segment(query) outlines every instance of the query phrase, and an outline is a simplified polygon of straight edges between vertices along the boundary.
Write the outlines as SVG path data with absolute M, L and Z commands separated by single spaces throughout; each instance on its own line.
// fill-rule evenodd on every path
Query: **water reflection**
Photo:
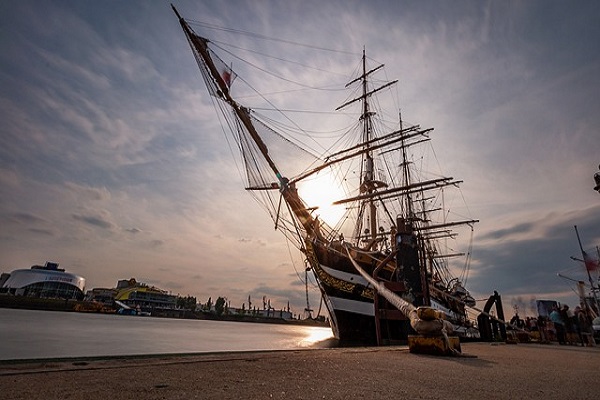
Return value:
M 334 337 L 331 329 L 322 327 L 312 327 L 312 329 L 307 332 L 308 336 L 303 339 L 300 343 L 300 347 L 329 347 L 324 345 L 325 343 L 329 343 Z
M 293 325 L 173 319 L 84 313 L 5 309 L 0 309 L 0 360 L 15 359 L 127 355 L 264 350 L 283 350 L 316 347 L 331 347 L 332 330 L 328 328 Z

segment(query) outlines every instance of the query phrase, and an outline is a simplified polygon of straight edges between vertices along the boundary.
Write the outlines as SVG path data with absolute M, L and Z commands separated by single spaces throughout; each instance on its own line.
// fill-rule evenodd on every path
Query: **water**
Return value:
M 174 319 L 104 314 L 23 310 L 0 308 L 0 360 L 43 358 L 185 353 L 263 350 L 282 350 L 318 347 L 318 343 L 334 337 L 330 328 L 290 325 Z

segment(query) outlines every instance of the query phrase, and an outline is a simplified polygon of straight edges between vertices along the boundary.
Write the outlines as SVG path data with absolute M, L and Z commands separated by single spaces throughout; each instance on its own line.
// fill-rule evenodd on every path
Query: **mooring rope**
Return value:
M 438 335 L 442 337 L 450 354 L 459 356 L 460 352 L 453 348 L 448 337 L 448 330 L 452 331 L 452 327 L 450 323 L 439 318 L 431 320 L 423 320 L 418 317 L 418 309 L 412 304 L 403 299 L 395 293 L 385 287 L 384 283 L 376 280 L 372 277 L 368 275 L 352 257 L 348 248 L 346 247 L 347 255 L 354 267 L 367 282 L 369 282 L 376 289 L 378 294 L 380 294 L 407 317 L 410 321 L 412 327 L 419 334 L 434 335 Z
M 416 311 L 416 307 L 410 303 L 400 297 L 396 294 L 390 290 L 381 282 L 376 280 L 365 272 L 359 265 L 351 256 L 348 247 L 346 250 L 348 257 L 357 271 L 361 274 L 362 277 L 374 287 L 376 288 L 377 292 L 384 297 L 393 305 L 399 310 L 408 318 L 410 313 L 413 311 Z

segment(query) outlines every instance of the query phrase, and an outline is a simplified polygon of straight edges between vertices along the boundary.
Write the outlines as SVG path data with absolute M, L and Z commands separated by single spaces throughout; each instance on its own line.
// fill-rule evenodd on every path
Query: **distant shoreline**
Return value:
M 25 309 L 30 310 L 51 311 L 117 314 L 116 309 L 107 307 L 99 307 L 97 303 L 91 302 L 68 299 L 49 299 L 7 295 L 0 295 L 0 308 Z M 330 327 L 327 322 L 310 319 L 300 320 L 290 320 L 274 317 L 263 317 L 248 315 L 220 315 L 196 311 L 177 309 L 157 309 L 152 311 L 152 315 L 145 317 L 206 320 L 238 322 L 269 323 L 274 324 L 287 324 L 311 326 L 324 327 Z

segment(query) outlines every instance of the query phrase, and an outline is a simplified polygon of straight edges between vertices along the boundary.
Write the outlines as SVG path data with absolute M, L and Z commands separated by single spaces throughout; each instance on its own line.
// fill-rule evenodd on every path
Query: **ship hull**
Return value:
M 321 246 L 307 243 L 309 260 L 322 294 L 330 316 L 331 325 L 334 335 L 341 345 L 373 345 L 378 344 L 374 302 L 376 293 L 368 283 L 356 270 L 348 258 L 341 251 L 341 247 L 331 246 Z M 409 331 L 409 322 L 405 318 L 401 321 L 393 321 L 387 325 L 383 336 L 384 342 L 389 344 L 406 342 Z M 361 267 L 373 269 L 374 265 L 362 263 Z
M 387 319 L 381 316 L 395 312 L 386 309 L 379 303 L 383 299 L 378 299 L 380 320 L 379 333 L 375 316 L 375 299 L 377 294 L 364 278 L 351 266 L 350 260 L 334 247 L 317 246 L 313 244 L 308 247 L 309 260 L 322 294 L 330 316 L 331 327 L 335 337 L 341 346 L 348 345 L 406 344 L 409 335 L 414 333 L 407 318 L 396 314 L 396 318 Z M 456 320 L 464 319 L 465 315 L 447 307 L 442 300 L 433 297 L 429 301 L 430 306 L 444 312 Z M 457 334 L 462 337 L 477 338 L 478 334 L 477 329 L 466 327 L 459 323 L 454 323 Z M 361 268 L 373 270 L 375 263 L 362 263 Z

